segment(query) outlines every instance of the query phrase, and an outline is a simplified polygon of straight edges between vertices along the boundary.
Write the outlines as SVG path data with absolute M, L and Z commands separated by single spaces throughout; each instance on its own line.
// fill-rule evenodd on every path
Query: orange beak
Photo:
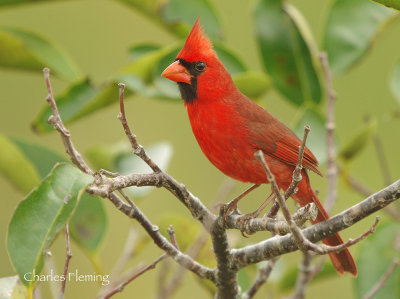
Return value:
M 183 82 L 189 84 L 191 84 L 191 76 L 188 72 L 186 68 L 179 63 L 179 61 L 176 61 L 170 65 L 162 72 L 161 76 L 162 76 L 170 80 L 177 82 Z

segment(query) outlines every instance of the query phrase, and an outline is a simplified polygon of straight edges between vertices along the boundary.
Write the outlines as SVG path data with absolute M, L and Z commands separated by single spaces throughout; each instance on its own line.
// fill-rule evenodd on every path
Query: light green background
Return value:
M 113 0 L 59 1 L 0 9 L 0 24 L 19 27 L 37 32 L 66 49 L 84 72 L 97 83 L 101 83 L 130 61 L 126 50 L 130 45 L 141 42 L 152 41 L 168 44 L 176 41 L 174 37 L 141 15 Z M 399 110 L 399 105 L 390 93 L 388 86 L 388 78 L 395 62 L 400 60 L 400 23 L 397 19 L 379 37 L 370 54 L 358 65 L 347 74 L 333 81 L 339 98 L 336 105 L 337 131 L 342 143 L 362 124 L 364 115 L 375 115 L 379 120 L 379 132 L 388 158 L 393 179 L 400 177 L 399 132 L 400 120 L 391 120 L 392 111 Z M 188 187 L 191 192 L 207 203 L 215 197 L 224 176 L 208 162 L 201 152 L 192 134 L 183 104 L 179 102 L 131 98 L 127 104 L 127 117 L 140 142 L 145 145 L 162 140 L 169 140 L 175 149 L 169 173 Z M 60 152 L 64 152 L 61 141 L 55 133 L 37 136 L 30 129 L 30 123 L 45 102 L 46 90 L 41 72 L 28 72 L 0 69 L 0 132 L 10 135 L 23 137 L 31 141 L 42 143 Z M 227 44 L 245 59 L 246 65 L 251 69 L 260 70 L 252 28 L 251 9 L 256 1 L 218 0 L 214 2 L 226 30 Z M 82 151 L 92 145 L 113 143 L 125 138 L 117 118 L 118 108 L 114 105 L 69 126 L 77 148 Z M 9 276 L 14 274 L 6 252 L 6 230 L 14 209 L 23 196 L 0 177 L 0 277 Z M 106 274 L 110 271 L 115 260 L 121 251 L 130 221 L 106 201 L 110 225 L 101 256 Z M 157 190 L 139 204 L 155 223 L 166 214 L 176 213 L 190 218 L 188 213 L 177 200 L 165 190 Z M 351 171 L 372 189 L 377 190 L 383 187 L 382 178 L 374 149 L 371 144 L 360 155 L 351 167 Z M 309 286 L 308 298 L 346 298 L 353 298 L 352 277 L 338 277 Z M 310 0 L 306 1 L 292 1 L 305 15 L 318 41 L 320 41 L 330 1 Z M 132 283 L 117 298 L 154 298 L 158 272 L 153 270 Z M 263 105 L 284 122 L 292 126 L 299 113 L 275 92 L 271 92 L 263 100 Z M 67 288 L 67 298 L 93 298 L 98 286 L 93 283 L 68 283 Z M 175 298 L 205 298 L 206 294 L 189 273 Z M 73 245 L 74 256 L 70 265 L 71 273 L 76 269 L 85 274 L 93 274 L 93 269 L 83 253 Z M 361 200 L 359 195 L 350 191 L 341 182 L 336 212 Z M 267 191 L 263 188 L 239 205 L 243 211 L 252 211 Z M 57 269 L 61 270 L 64 260 L 64 242 L 62 237 L 53 245 L 53 254 Z M 150 244 L 147 250 L 131 262 L 132 266 L 142 261 L 150 262 L 162 252 Z M 345 238 L 353 237 L 368 227 L 374 221 L 371 217 L 341 234 Z M 326 180 L 312 175 L 313 188 L 319 188 L 323 200 Z M 52 82 L 56 94 L 64 90 L 68 82 L 53 77 Z M 300 256 L 297 252 L 284 259 L 286 264 L 299 260 Z M 245 241 L 251 242 L 262 239 L 266 234 L 260 234 Z M 238 184 L 234 192 L 238 193 L 245 188 L 244 184 Z M 263 298 L 268 292 L 266 287 L 256 298 Z M 357 256 L 358 248 L 357 244 L 350 250 Z M 233 233 L 232 237 L 239 238 L 239 234 Z

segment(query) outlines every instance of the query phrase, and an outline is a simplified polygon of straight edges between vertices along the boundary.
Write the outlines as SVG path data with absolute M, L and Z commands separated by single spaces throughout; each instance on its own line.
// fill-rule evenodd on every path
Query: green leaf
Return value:
M 299 139 L 302 139 L 304 132 L 304 126 L 309 125 L 311 129 L 307 139 L 307 146 L 313 153 L 316 157 L 320 164 L 323 164 L 326 160 L 325 129 L 325 120 L 323 116 L 317 112 L 311 109 L 306 109 L 303 114 L 301 118 L 298 122 L 294 130 Z
M 375 2 L 390 8 L 392 8 L 400 11 L 400 0 L 372 0 Z
M 10 140 L 22 151 L 25 156 L 33 165 L 40 176 L 40 178 L 44 178 L 49 173 L 56 163 L 69 161 L 64 157 L 53 151 L 38 144 L 32 143 L 15 137 L 11 137 Z
M 390 81 L 390 87 L 392 92 L 394 96 L 400 104 L 400 62 L 398 62 L 395 67 L 392 74 Z
M 344 73 L 363 57 L 371 47 L 378 34 L 382 31 L 382 28 L 395 13 L 394 11 L 370 1 L 360 0 L 336 0 L 333 5 L 329 13 L 325 31 L 323 47 L 328 53 L 329 64 L 334 75 L 338 75 Z
M 276 88 L 290 101 L 299 106 L 306 102 L 320 103 L 321 99 L 321 88 L 310 50 L 298 26 L 297 18 L 290 14 L 292 10 L 280 1 L 272 0 L 261 0 L 256 7 L 254 14 L 256 34 L 261 53 L 263 64 Z
M 130 47 L 129 52 L 131 59 L 134 61 L 141 57 L 145 54 L 147 54 L 150 52 L 156 51 L 156 50 L 160 49 L 160 46 L 158 45 L 148 43 L 145 43 L 136 45 Z
M 0 174 L 8 180 L 20 191 L 25 194 L 31 190 L 35 185 L 39 183 L 40 179 L 39 174 L 35 168 L 32 162 L 25 156 L 23 151 L 11 140 L 4 135 L 0 134 Z
M 390 222 L 383 225 L 378 226 L 377 231 L 362 242 L 357 263 L 359 273 L 355 280 L 355 287 L 357 295 L 357 298 L 361 298 L 367 294 L 375 284 L 379 281 L 390 266 L 395 258 L 400 258 L 400 249 L 398 245 L 398 241 L 400 238 L 400 224 L 395 222 Z M 391 299 L 400 298 L 400 268 L 397 267 L 383 286 L 374 297 L 374 299 Z
M 216 10 L 210 1 L 206 0 L 193 0 L 189 1 L 185 0 L 169 0 L 162 9 L 161 13 L 163 21 L 167 24 L 174 24 L 185 23 L 189 25 L 185 30 L 180 29 L 178 32 L 182 34 L 180 35 L 186 36 L 192 26 L 197 18 L 201 17 L 201 23 L 204 27 L 208 35 L 213 38 L 221 38 L 221 30 L 220 23 L 216 14 Z
M 81 198 L 69 224 L 70 233 L 71 237 L 77 244 L 88 256 L 96 267 L 98 267 L 98 260 L 97 258 L 99 249 L 106 233 L 107 225 L 107 217 L 103 202 L 101 198 L 84 193 Z
M 10 276 L 12 277 L 8 277 L 0 278 L 0 298 L 3 299 L 24 299 L 28 298 L 28 294 L 27 289 L 26 289 L 18 278 L 18 276 Z
M 0 50 L 0 67 L 14 68 L 28 70 L 41 71 L 45 66 L 51 68 L 55 74 L 63 78 L 71 81 L 81 77 L 80 72 L 69 56 L 61 49 L 37 34 L 23 30 L 9 27 L 0 26 Z
M 349 139 L 345 145 L 341 147 L 338 157 L 342 159 L 347 162 L 353 159 L 365 148 L 369 141 L 371 141 L 376 131 L 377 123 L 376 118 L 369 121 L 362 127 Z
M 62 94 L 55 97 L 59 111 L 64 123 L 68 124 L 72 122 L 96 111 L 118 100 L 118 85 L 114 82 L 110 82 L 98 88 L 94 87 L 86 78 L 73 84 Z M 34 121 L 32 125 L 35 131 L 42 133 L 52 131 L 53 127 L 46 122 L 52 113 L 50 106 L 46 103 L 42 110 Z M 129 91 L 125 94 L 129 96 Z
M 233 78 L 234 81 L 239 90 L 249 98 L 254 99 L 258 98 L 266 92 L 270 90 L 271 84 L 269 77 L 265 73 L 250 71 L 234 75 Z
M 58 233 L 67 222 L 73 212 L 78 200 L 86 185 L 90 183 L 92 179 L 90 176 L 84 174 L 75 167 L 69 164 L 58 164 L 48 176 L 23 200 L 19 204 L 12 217 L 8 230 L 7 246 L 11 261 L 21 281 L 31 290 L 34 284 L 30 276 L 32 273 L 39 274 L 43 266 L 44 258 L 45 254 Z

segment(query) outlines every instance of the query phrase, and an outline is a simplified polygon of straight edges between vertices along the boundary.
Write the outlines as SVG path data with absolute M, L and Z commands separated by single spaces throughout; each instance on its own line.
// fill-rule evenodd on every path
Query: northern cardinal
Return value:
M 298 157 L 299 147 L 302 143 L 291 130 L 268 112 L 249 99 L 238 90 L 228 72 L 213 49 L 211 42 L 203 32 L 198 19 L 194 25 L 183 47 L 172 64 L 163 71 L 162 76 L 176 82 L 178 86 L 186 107 L 193 132 L 203 152 L 212 164 L 225 174 L 239 181 L 260 184 L 268 183 L 265 171 L 259 161 L 253 156 L 256 151 L 261 150 L 280 188 L 286 190 L 292 180 L 292 176 Z M 302 206 L 314 202 L 320 210 L 313 224 L 330 218 L 311 187 L 307 171 L 310 170 L 321 175 L 318 169 L 318 161 L 310 150 L 306 147 L 303 160 L 302 180 L 298 186 L 298 192 L 291 196 Z M 357 268 L 353 258 L 349 251 L 346 249 L 338 253 L 329 254 L 331 260 L 338 273 L 348 272 L 356 276 Z M 325 244 L 334 246 L 344 243 L 337 233 L 322 240 Z

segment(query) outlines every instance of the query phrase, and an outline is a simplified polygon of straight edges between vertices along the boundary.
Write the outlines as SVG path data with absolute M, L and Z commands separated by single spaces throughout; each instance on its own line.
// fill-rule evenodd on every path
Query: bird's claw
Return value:
M 257 211 L 251 213 L 245 214 L 241 216 L 236 220 L 236 224 L 240 223 L 240 231 L 243 237 L 249 237 L 246 235 L 250 235 L 254 233 L 255 232 L 250 233 L 246 233 L 245 230 L 245 226 L 250 220 L 255 218 L 259 216 L 259 212 Z
M 222 225 L 224 228 L 227 221 L 228 216 L 232 213 L 233 213 L 237 211 L 237 203 L 236 201 L 232 201 L 227 204 L 222 205 L 220 214 L 222 218 Z

